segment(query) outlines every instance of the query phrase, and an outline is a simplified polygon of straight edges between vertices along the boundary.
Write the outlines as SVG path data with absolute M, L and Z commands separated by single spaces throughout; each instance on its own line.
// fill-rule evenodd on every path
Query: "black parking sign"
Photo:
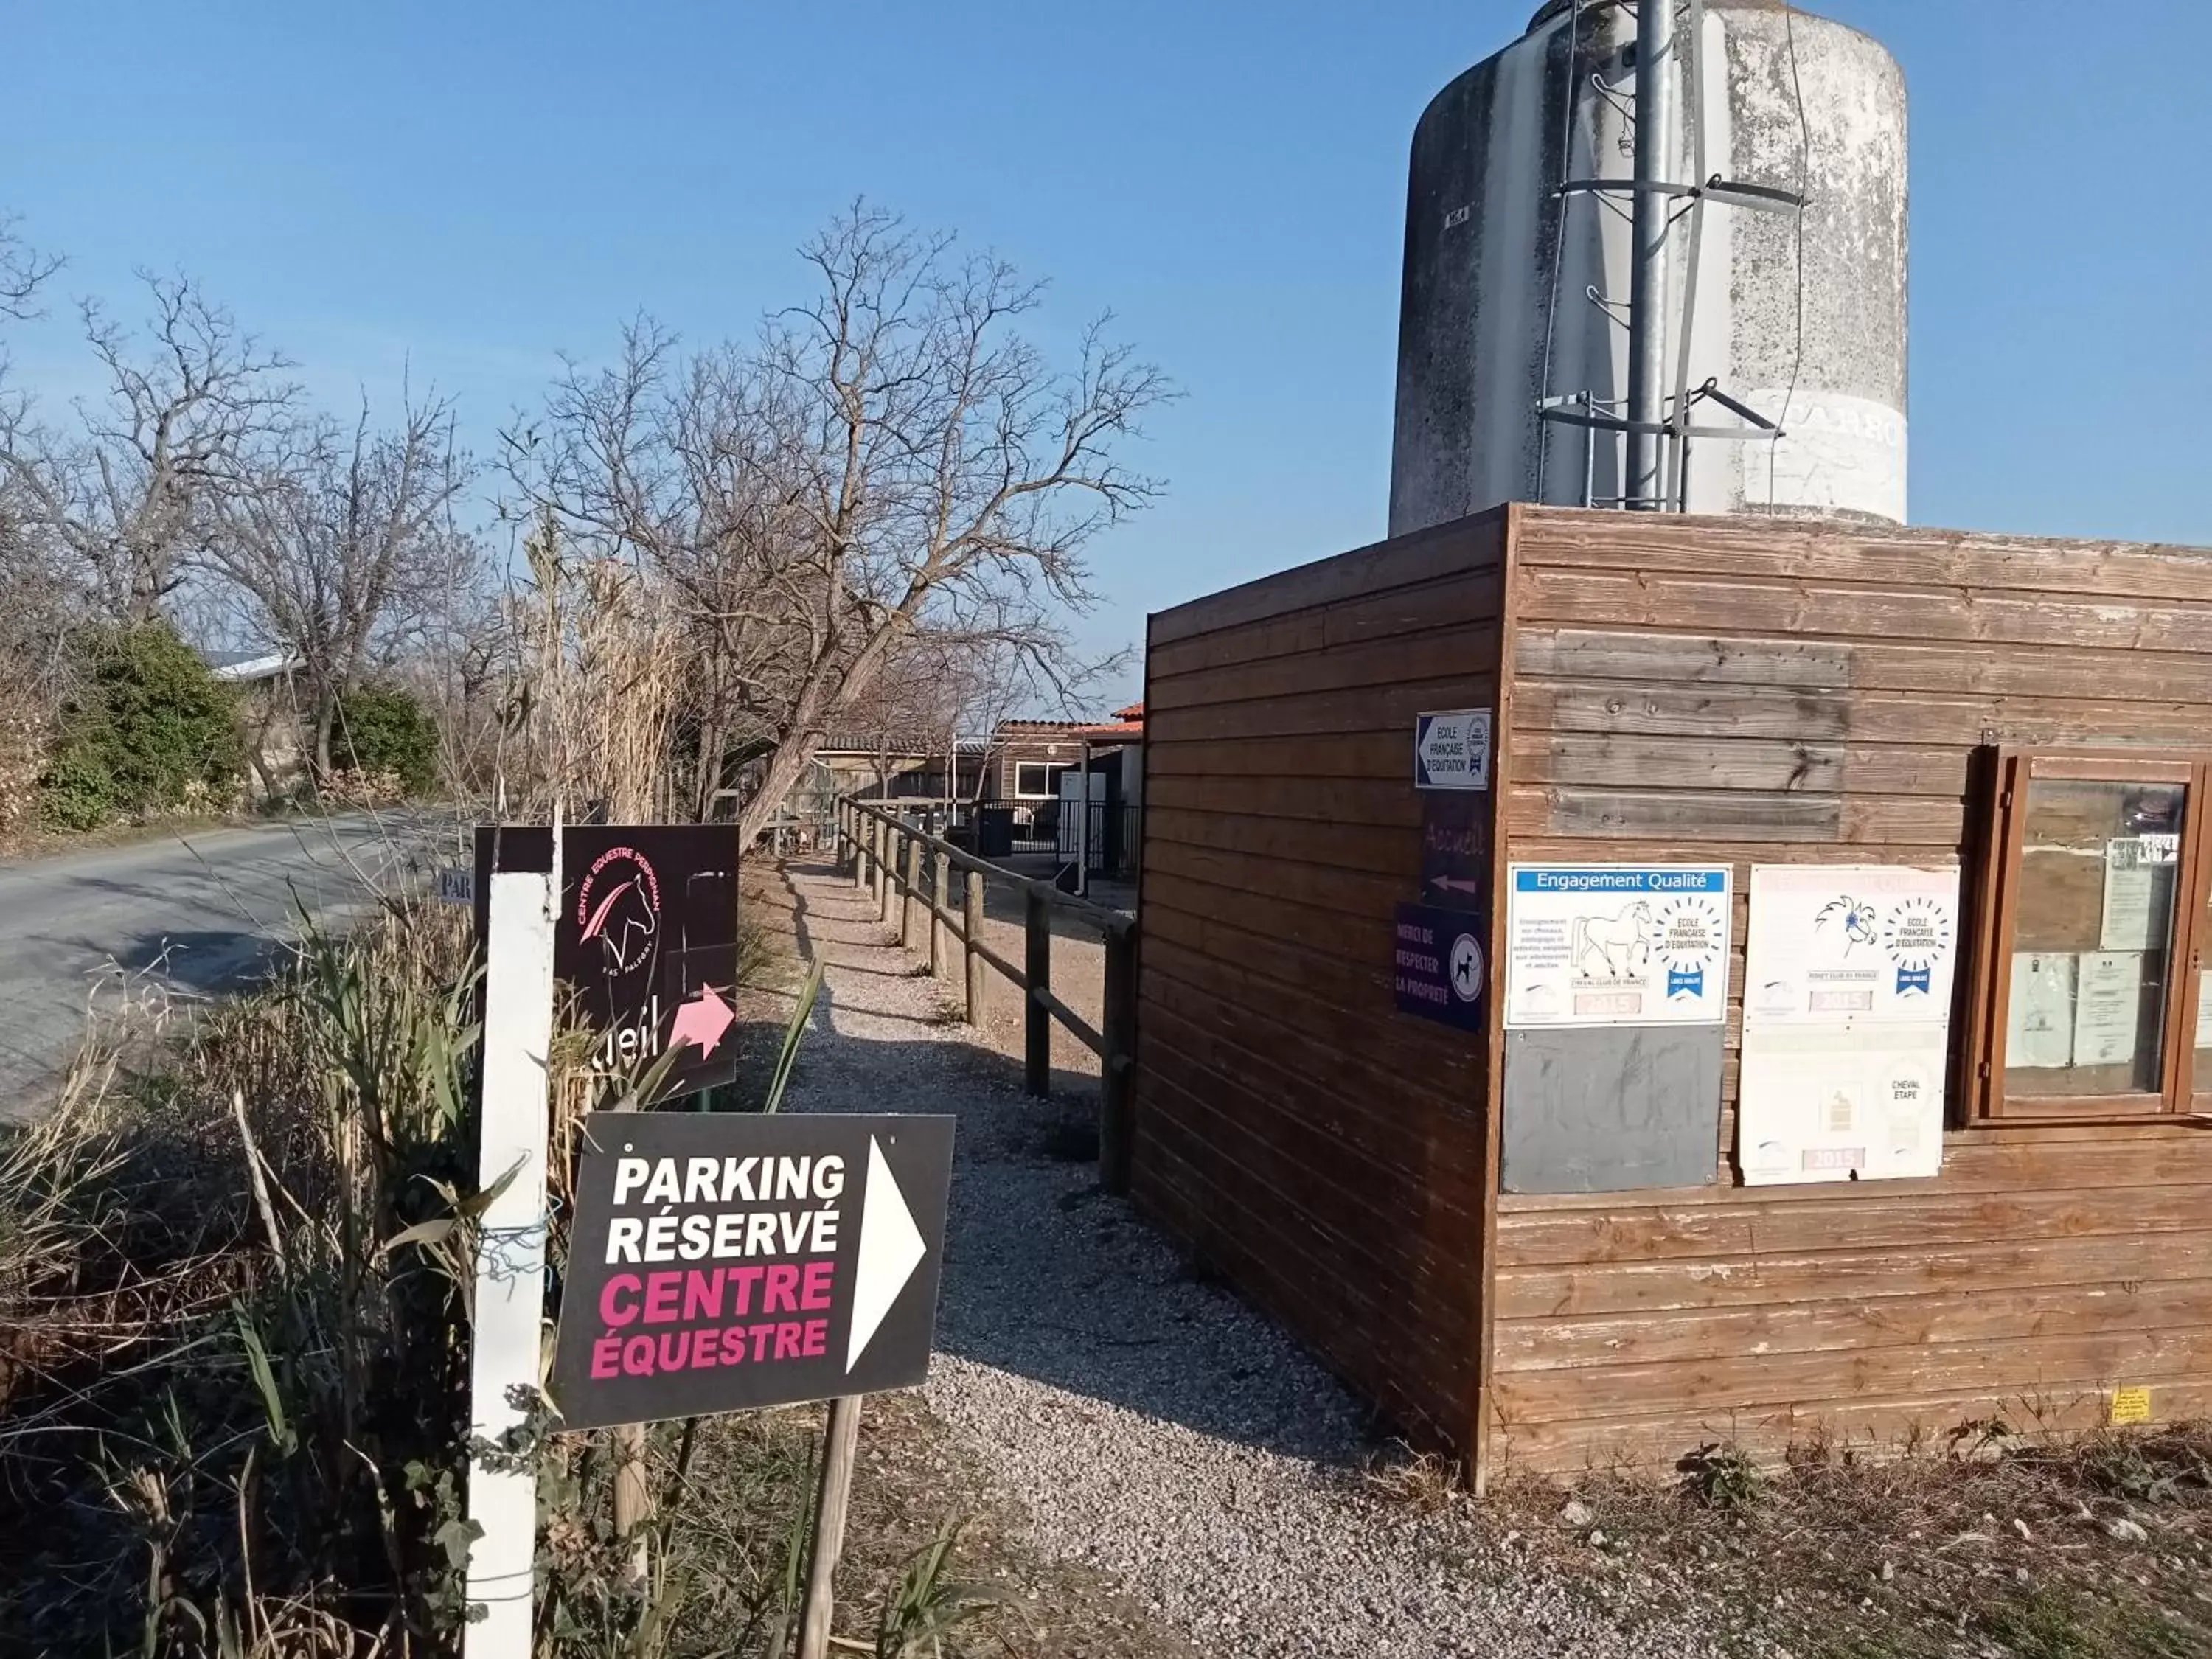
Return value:
M 562 1297 L 551 1390 L 566 1428 L 585 1428 L 756 1408 L 918 1385 L 926 1378 L 939 1283 L 952 1143 L 951 1117 L 623 1113 L 591 1114 L 577 1178 L 575 1219 Z

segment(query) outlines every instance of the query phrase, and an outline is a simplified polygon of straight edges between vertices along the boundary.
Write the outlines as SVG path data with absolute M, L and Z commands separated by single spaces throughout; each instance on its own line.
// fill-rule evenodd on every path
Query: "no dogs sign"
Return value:
M 566 1428 L 577 1429 L 743 1410 L 919 1385 L 926 1377 L 938 1290 L 953 1134 L 951 1117 L 620 1113 L 588 1116 L 550 1389 Z

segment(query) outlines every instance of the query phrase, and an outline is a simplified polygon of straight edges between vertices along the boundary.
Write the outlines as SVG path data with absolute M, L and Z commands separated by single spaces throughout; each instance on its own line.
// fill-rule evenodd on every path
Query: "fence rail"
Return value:
M 984 1018 L 985 969 L 998 972 L 1023 993 L 1024 1088 L 1032 1097 L 1048 1097 L 1050 1091 L 1050 1033 L 1055 1020 L 1101 1060 L 1099 1169 L 1101 1186 L 1115 1194 L 1127 1192 L 1130 1150 L 1130 1082 L 1134 1063 L 1136 922 L 1122 912 L 1062 892 L 1048 882 L 1024 878 L 955 846 L 907 821 L 897 808 L 927 809 L 932 802 L 874 803 L 844 796 L 835 805 L 836 865 L 876 899 L 879 921 L 890 925 L 895 904 L 901 946 L 927 953 L 933 975 L 943 976 L 953 960 L 950 943 L 959 945 L 966 1023 L 979 1027 Z M 1102 1024 L 1095 1028 L 1052 991 L 1051 921 L 1056 910 L 1099 929 L 1104 947 Z M 1023 893 L 1024 958 L 1018 965 L 990 947 L 983 937 L 986 883 Z

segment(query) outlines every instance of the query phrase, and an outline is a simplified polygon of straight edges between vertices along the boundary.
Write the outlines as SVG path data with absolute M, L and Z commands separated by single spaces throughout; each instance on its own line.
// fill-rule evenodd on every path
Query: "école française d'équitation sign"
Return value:
M 919 1385 L 926 1377 L 938 1291 L 952 1142 L 951 1117 L 592 1113 L 579 1165 L 575 1215 L 550 1388 L 566 1428 L 578 1429 L 750 1409 Z
M 1417 715 L 1414 748 L 1416 787 L 1425 790 L 1486 790 L 1489 787 L 1492 748 L 1492 713 L 1488 708 L 1425 712 Z

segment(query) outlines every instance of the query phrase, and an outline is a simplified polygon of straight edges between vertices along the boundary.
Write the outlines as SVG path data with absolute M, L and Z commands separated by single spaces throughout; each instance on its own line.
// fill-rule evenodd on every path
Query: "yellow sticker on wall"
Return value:
M 2148 1423 L 2152 1417 L 2150 1389 L 2143 1386 L 2117 1389 L 2112 1395 L 2108 1420 L 2112 1426 Z

